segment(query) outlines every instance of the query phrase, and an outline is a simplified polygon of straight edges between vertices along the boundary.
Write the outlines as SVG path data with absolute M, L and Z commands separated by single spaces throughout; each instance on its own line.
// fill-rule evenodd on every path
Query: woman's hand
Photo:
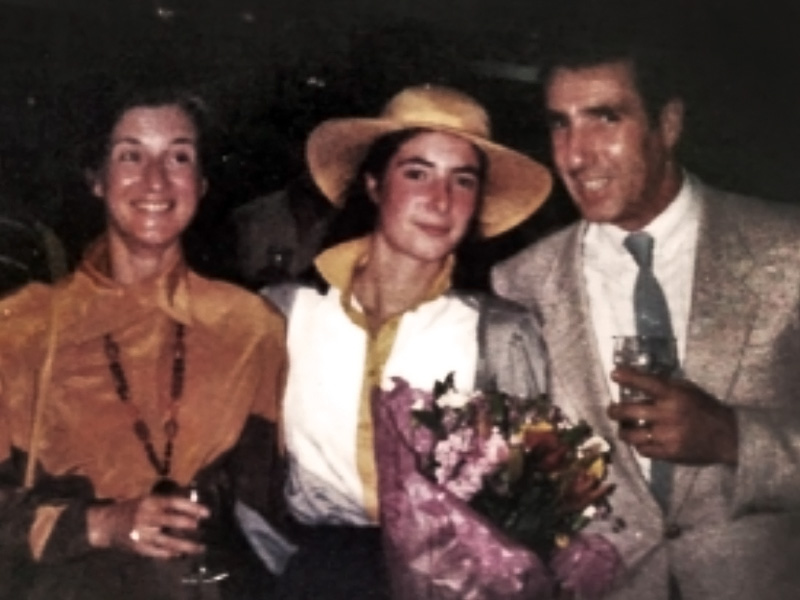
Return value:
M 173 558 L 187 554 L 197 554 L 205 550 L 203 546 L 184 537 L 180 537 L 165 532 L 172 530 L 189 533 L 196 532 L 200 520 L 209 517 L 209 509 L 180 496 L 159 496 L 149 495 L 108 505 L 90 507 L 87 513 L 87 526 L 89 543 L 94 547 L 103 548 L 114 547 L 127 549 L 142 555 L 158 558 Z

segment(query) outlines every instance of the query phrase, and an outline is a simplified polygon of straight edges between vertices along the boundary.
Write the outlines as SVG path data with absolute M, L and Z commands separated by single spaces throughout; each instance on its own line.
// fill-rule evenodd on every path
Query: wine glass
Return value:
M 220 531 L 221 525 L 220 512 L 222 508 L 219 494 L 202 488 L 196 481 L 192 481 L 182 490 L 184 496 L 192 502 L 202 504 L 211 511 L 211 515 L 199 522 L 197 531 L 193 536 L 196 540 L 205 544 L 206 548 L 204 553 L 192 557 L 190 572 L 181 579 L 182 583 L 189 585 L 198 585 L 216 583 L 229 577 L 230 573 L 221 560 L 222 553 L 218 551 L 217 546 L 224 534 Z
M 203 554 L 192 556 L 190 572 L 181 579 L 182 584 L 193 585 L 215 583 L 227 578 L 230 574 L 219 559 L 219 553 L 214 546 L 224 538 L 220 530 L 225 527 L 222 523 L 223 501 L 221 490 L 202 487 L 197 481 L 193 480 L 186 486 L 181 486 L 172 479 L 162 478 L 157 481 L 150 491 L 155 495 L 184 497 L 195 503 L 203 504 L 212 513 L 209 517 L 199 522 L 197 530 L 187 530 L 171 528 L 165 528 L 164 533 L 171 536 L 186 539 L 205 544 L 207 548 Z
M 679 365 L 676 340 L 672 337 L 664 337 L 633 335 L 627 336 L 614 336 L 613 341 L 613 365 L 628 367 L 643 373 L 670 378 L 678 369 Z M 648 403 L 653 400 L 647 393 L 634 387 L 619 385 L 619 402 Z M 631 423 L 623 423 L 623 426 L 631 426 Z

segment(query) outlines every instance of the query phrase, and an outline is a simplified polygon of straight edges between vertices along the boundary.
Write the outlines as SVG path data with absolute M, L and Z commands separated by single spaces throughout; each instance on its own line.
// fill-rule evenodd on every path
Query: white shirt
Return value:
M 373 524 L 364 507 L 364 490 L 358 469 L 357 429 L 367 341 L 365 331 L 354 323 L 342 310 L 340 291 L 332 286 L 325 295 L 311 289 L 300 289 L 295 297 L 288 326 L 288 346 L 291 366 L 284 397 L 284 428 L 291 469 L 286 494 L 293 515 L 306 524 L 360 525 Z M 474 387 L 478 356 L 477 326 L 479 313 L 477 309 L 454 295 L 443 295 L 404 314 L 383 373 L 383 381 L 388 384 L 392 376 L 404 377 L 412 387 L 430 390 L 436 381 L 453 371 L 458 389 L 469 390 Z
M 629 232 L 609 223 L 592 223 L 587 227 L 583 243 L 584 274 L 589 298 L 592 322 L 612 398 L 618 398 L 618 386 L 610 380 L 610 374 L 613 369 L 613 337 L 619 335 L 636 335 L 636 330 L 633 303 L 633 292 L 639 266 L 622 243 Z M 642 230 L 654 237 L 653 269 L 656 277 L 663 289 L 669 309 L 680 360 L 684 360 L 694 274 L 695 256 L 701 207 L 691 175 L 684 174 L 684 180 L 678 194 L 668 207 Z M 644 475 L 649 474 L 649 459 L 638 457 Z

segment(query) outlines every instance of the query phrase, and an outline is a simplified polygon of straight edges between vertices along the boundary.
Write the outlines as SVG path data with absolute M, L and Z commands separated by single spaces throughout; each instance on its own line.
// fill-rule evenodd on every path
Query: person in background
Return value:
M 286 496 L 297 526 L 300 549 L 280 584 L 283 598 L 387 598 L 388 590 L 379 529 L 378 476 L 375 463 L 370 397 L 374 389 L 393 376 L 402 376 L 413 386 L 428 389 L 451 371 L 459 388 L 495 385 L 511 393 L 537 395 L 546 388 L 545 357 L 536 322 L 511 303 L 459 293 L 450 287 L 455 249 L 469 235 L 494 236 L 517 225 L 543 204 L 552 186 L 548 170 L 530 158 L 490 141 L 488 114 L 475 100 L 454 89 L 428 85 L 406 88 L 391 99 L 377 118 L 348 118 L 325 121 L 312 132 L 307 143 L 308 168 L 318 187 L 335 206 L 342 206 L 341 219 L 354 215 L 369 228 L 363 235 L 336 245 L 321 253 L 314 262 L 322 279 L 321 286 L 280 286 L 263 290 L 288 314 L 288 345 L 291 366 L 284 398 L 284 424 L 290 468 Z
M 609 598 L 624 600 L 786 599 L 800 594 L 800 572 L 795 566 L 800 547 L 800 431 L 797 393 L 800 375 L 794 361 L 800 350 L 800 217 L 795 209 L 718 190 L 682 167 L 675 156 L 684 121 L 684 103 L 663 47 L 654 47 L 646 29 L 607 18 L 612 12 L 608 3 L 599 3 L 602 14 L 572 12 L 550 47 L 543 71 L 544 99 L 555 167 L 582 215 L 582 221 L 526 249 L 493 269 L 493 284 L 497 294 L 527 305 L 541 316 L 551 364 L 553 400 L 575 418 L 585 419 L 599 435 L 619 437 L 613 456 L 614 509 L 620 519 L 606 534 L 622 555 L 626 567 Z M 613 366 L 612 336 L 643 333 L 638 321 L 651 301 L 633 302 L 643 286 L 658 287 L 680 360 L 679 374 L 669 378 Z M 647 403 L 616 403 L 618 384 L 647 394 Z M 648 240 L 649 251 L 637 256 L 637 240 Z
M 0 303 L 0 572 L 0 598 L 120 599 L 247 598 L 253 587 L 262 592 L 272 579 L 248 553 L 242 539 L 230 539 L 238 552 L 223 582 L 201 587 L 184 583 L 206 550 L 196 536 L 198 528 L 218 518 L 231 497 L 276 524 L 282 513 L 282 459 L 278 445 L 277 425 L 286 364 L 283 319 L 259 297 L 236 287 L 196 275 L 184 262 L 180 240 L 207 188 L 203 168 L 207 155 L 208 111 L 199 97 L 176 89 L 125 89 L 110 97 L 111 111 L 93 116 L 96 130 L 86 143 L 85 160 L 91 191 L 105 207 L 106 231 L 88 250 L 75 272 L 54 285 L 32 284 Z M 192 482 L 202 497 L 220 500 L 197 502 L 183 495 Z
M 246 203 L 233 211 L 231 218 L 236 240 L 236 269 L 238 276 L 248 288 L 258 289 L 264 286 L 300 279 L 312 266 L 314 257 L 319 251 L 327 232 L 327 228 L 337 211 L 316 189 L 307 175 L 302 175 L 288 182 L 286 187 Z

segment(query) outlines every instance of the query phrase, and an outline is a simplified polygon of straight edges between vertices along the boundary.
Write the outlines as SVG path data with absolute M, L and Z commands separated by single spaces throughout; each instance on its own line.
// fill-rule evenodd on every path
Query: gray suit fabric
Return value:
M 739 432 L 738 467 L 677 465 L 669 511 L 664 515 L 651 493 L 629 446 L 615 441 L 610 477 L 617 487 L 611 498 L 614 512 L 626 522 L 622 531 L 603 531 L 620 551 L 627 569 L 608 598 L 616 600 L 668 600 L 668 570 L 677 578 L 684 600 L 786 600 L 800 597 L 800 346 L 800 215 L 794 209 L 716 190 L 697 183 L 702 208 L 684 372 L 686 377 L 735 410 Z M 573 418 L 585 418 L 599 434 L 616 441 L 615 427 L 604 413 L 612 398 L 597 348 L 583 272 L 581 244 L 587 223 L 581 221 L 510 258 L 493 269 L 493 283 L 496 293 L 534 309 L 540 316 L 549 356 L 552 398 Z

